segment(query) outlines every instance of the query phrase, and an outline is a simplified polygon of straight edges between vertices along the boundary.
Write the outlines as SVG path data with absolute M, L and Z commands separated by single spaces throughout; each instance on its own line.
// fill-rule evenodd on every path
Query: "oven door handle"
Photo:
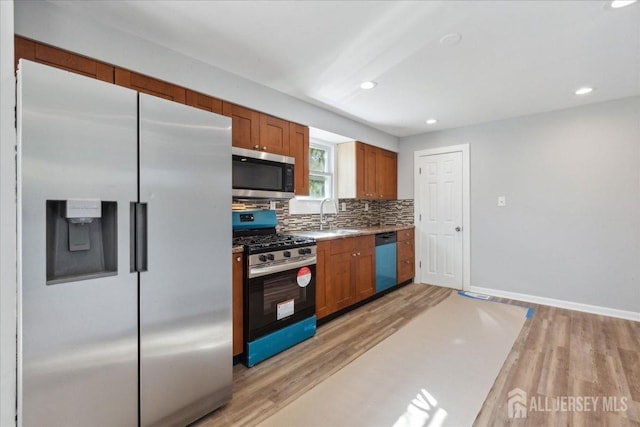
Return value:
M 314 256 L 302 259 L 302 260 L 288 262 L 276 265 L 251 267 L 248 273 L 248 278 L 254 278 L 285 271 L 291 270 L 295 268 L 312 265 L 317 263 L 317 259 L 315 255 Z

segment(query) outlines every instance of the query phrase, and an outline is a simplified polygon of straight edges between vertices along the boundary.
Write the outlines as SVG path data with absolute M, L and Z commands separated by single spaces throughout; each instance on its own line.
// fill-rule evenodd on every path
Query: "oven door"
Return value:
M 285 270 L 252 277 L 250 272 L 246 285 L 247 297 L 245 307 L 246 318 L 245 341 L 250 342 L 260 337 L 315 315 L 316 275 L 315 257 L 313 257 L 306 266 L 306 262 L 293 263 Z

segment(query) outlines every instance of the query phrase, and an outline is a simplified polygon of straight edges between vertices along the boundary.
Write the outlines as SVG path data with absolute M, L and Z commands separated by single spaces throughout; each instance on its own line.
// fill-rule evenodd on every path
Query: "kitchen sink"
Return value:
M 295 234 L 298 235 L 316 238 L 331 237 L 348 235 L 360 233 L 360 230 L 350 229 L 331 229 L 329 230 L 320 230 L 300 231 L 296 231 Z

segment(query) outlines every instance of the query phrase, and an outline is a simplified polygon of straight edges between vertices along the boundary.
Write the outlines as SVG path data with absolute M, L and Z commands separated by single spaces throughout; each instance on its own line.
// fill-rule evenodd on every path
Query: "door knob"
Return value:
M 461 228 L 462 227 L 459 226 L 455 227 L 455 231 L 458 232 L 462 231 L 461 230 Z

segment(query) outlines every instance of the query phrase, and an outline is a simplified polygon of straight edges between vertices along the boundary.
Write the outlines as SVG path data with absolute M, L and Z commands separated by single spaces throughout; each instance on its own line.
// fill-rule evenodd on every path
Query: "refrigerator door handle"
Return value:
M 142 203 L 132 202 L 131 205 L 131 258 L 130 256 L 131 265 L 130 272 L 142 272 L 147 271 L 148 267 L 147 250 L 147 203 Z

